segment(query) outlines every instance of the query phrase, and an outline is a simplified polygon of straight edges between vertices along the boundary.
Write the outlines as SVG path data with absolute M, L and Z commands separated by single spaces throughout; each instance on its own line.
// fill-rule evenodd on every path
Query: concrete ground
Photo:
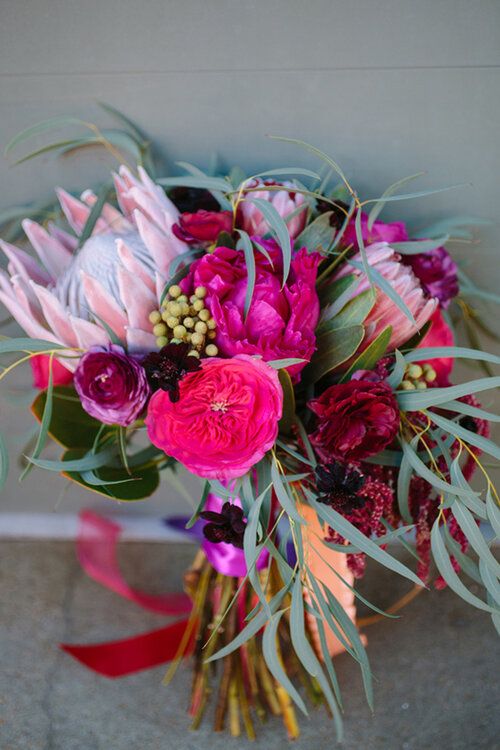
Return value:
M 198 732 L 190 732 L 185 712 L 189 688 L 189 668 L 181 668 L 170 688 L 160 686 L 164 667 L 119 680 L 109 680 L 91 673 L 56 648 L 60 641 L 89 643 L 129 636 L 163 625 L 166 619 L 143 611 L 88 579 L 78 565 L 71 542 L 2 542 L 1 547 L 0 750 L 182 750 L 264 748 L 279 750 L 289 747 L 279 720 L 261 727 L 256 743 L 213 734 L 208 719 Z M 400 621 L 388 620 L 371 626 L 366 632 L 374 675 L 376 708 L 373 718 L 366 706 L 357 665 L 345 654 L 335 661 L 345 701 L 345 750 L 492 750 L 500 747 L 497 676 L 499 652 L 495 634 L 488 617 L 463 603 L 450 592 L 424 592 L 406 608 Z M 120 546 L 120 560 L 129 582 L 155 593 L 179 588 L 182 572 L 194 552 L 188 545 L 128 543 Z M 387 606 L 407 590 L 406 583 L 375 565 L 368 571 L 361 588 L 378 606 Z M 316 750 L 336 745 L 332 725 L 322 710 L 301 720 L 302 736 L 293 746 L 298 750 Z

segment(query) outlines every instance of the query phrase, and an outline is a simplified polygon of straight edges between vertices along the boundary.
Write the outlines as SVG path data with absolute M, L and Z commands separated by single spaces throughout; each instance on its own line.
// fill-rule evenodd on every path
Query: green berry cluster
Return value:
M 216 338 L 216 324 L 205 304 L 206 288 L 201 286 L 196 288 L 193 295 L 188 298 L 178 285 L 172 285 L 168 290 L 160 310 L 153 310 L 148 318 L 152 324 L 157 346 L 161 348 L 170 343 L 187 343 L 192 346 L 188 354 L 199 358 L 202 354 L 212 357 L 218 355 L 218 350 L 214 343 L 210 343 Z
M 417 364 L 411 364 L 406 367 L 404 377 L 399 387 L 403 390 L 421 390 L 426 389 L 428 384 L 434 382 L 437 376 L 436 371 L 428 364 L 424 364 L 421 366 Z

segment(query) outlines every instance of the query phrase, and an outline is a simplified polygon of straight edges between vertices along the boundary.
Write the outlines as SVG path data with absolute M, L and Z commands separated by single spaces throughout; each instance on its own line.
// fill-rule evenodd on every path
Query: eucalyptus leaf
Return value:
M 477 608 L 491 613 L 496 611 L 495 610 L 469 591 L 460 579 L 454 569 L 440 532 L 438 518 L 434 523 L 431 532 L 431 547 L 434 560 L 439 571 L 443 578 L 451 589 L 463 599 L 473 606 Z
M 200 189 L 205 189 L 209 191 L 219 191 L 224 194 L 230 191 L 231 187 L 228 181 L 221 178 L 203 176 L 203 177 L 192 175 L 181 176 L 166 178 L 159 178 L 155 181 L 161 185 L 167 187 L 174 187 L 178 186 L 195 188 Z
M 295 238 L 294 243 L 295 248 L 299 248 L 306 247 L 309 252 L 322 251 L 326 252 L 333 240 L 335 231 L 330 222 L 332 211 L 319 215 L 316 219 L 307 225 L 303 231 Z
M 424 391 L 402 391 L 395 393 L 400 407 L 404 411 L 416 411 L 443 404 L 469 394 L 476 394 L 482 391 L 500 387 L 500 376 L 495 376 L 472 381 L 462 384 L 448 387 L 438 388 L 431 388 Z
M 386 201 L 385 199 L 394 194 L 400 187 L 417 178 L 423 176 L 424 172 L 420 172 L 403 178 L 390 185 L 383 193 L 380 200 L 376 201 L 372 207 L 368 215 L 368 220 L 367 222 L 368 230 L 371 230 L 375 221 L 385 205 Z
M 293 499 L 289 496 L 287 488 L 282 479 L 277 466 L 276 461 L 273 460 L 271 466 L 271 477 L 275 493 L 278 501 L 289 517 L 299 524 L 304 523 L 304 520 L 300 514 Z
M 306 707 L 302 699 L 285 672 L 281 661 L 278 655 L 276 645 L 277 633 L 280 622 L 285 610 L 280 610 L 272 616 L 264 631 L 262 642 L 263 655 L 267 666 L 272 675 L 282 686 L 301 711 L 307 716 L 308 714 Z
M 466 537 L 470 545 L 479 557 L 484 563 L 497 577 L 500 576 L 500 565 L 491 552 L 471 512 L 458 501 L 452 504 L 451 509 L 455 518 Z
M 415 583 L 420 586 L 422 582 L 414 572 L 397 560 L 384 550 L 380 549 L 376 544 L 334 509 L 319 503 L 309 494 L 309 499 L 310 503 L 320 517 L 331 527 L 338 533 L 367 555 L 381 564 Z
M 489 486 L 486 495 L 486 501 L 487 513 L 489 521 L 497 538 L 500 538 L 500 510 L 494 500 L 492 494 L 490 487 Z
M 349 327 L 336 329 L 320 334 L 317 339 L 317 350 L 308 366 L 304 372 L 304 379 L 310 382 L 316 382 L 329 372 L 339 367 L 352 357 L 360 346 L 364 336 L 364 329 L 362 325 L 356 325 Z
M 247 274 L 247 283 L 244 307 L 244 315 L 246 320 L 248 315 L 252 301 L 255 286 L 256 276 L 256 271 L 254 251 L 251 240 L 248 234 L 242 230 L 237 230 L 240 236 L 241 248 L 244 252 Z
M 290 271 L 291 261 L 291 242 L 289 232 L 286 223 L 272 203 L 263 199 L 257 198 L 247 198 L 246 200 L 257 207 L 266 221 L 271 231 L 274 235 L 281 249 L 283 258 L 283 285 L 285 285 Z
M 348 301 L 338 313 L 334 314 L 330 314 L 328 322 L 324 322 L 320 327 L 321 332 L 358 325 L 363 323 L 375 304 L 376 296 L 372 289 L 368 289 Z
M 431 251 L 446 244 L 449 239 L 449 235 L 443 235 L 443 236 L 430 240 L 419 240 L 391 243 L 391 247 L 397 252 L 403 255 L 411 255 L 423 253 Z
M 358 370 L 370 370 L 374 368 L 379 360 L 384 356 L 390 341 L 392 333 L 392 326 L 387 326 L 361 353 L 354 361 L 346 372 L 342 377 L 340 382 L 345 382 L 349 380 L 352 374 Z
M 24 352 L 28 353 L 47 352 L 66 349 L 65 347 L 59 344 L 39 339 L 21 338 L 8 338 L 4 340 L 0 340 L 0 355 L 5 353 Z

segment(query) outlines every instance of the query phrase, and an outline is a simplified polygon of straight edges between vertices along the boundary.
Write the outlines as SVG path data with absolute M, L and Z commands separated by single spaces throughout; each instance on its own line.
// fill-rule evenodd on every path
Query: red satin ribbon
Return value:
M 121 573 L 117 562 L 116 547 L 121 531 L 121 526 L 90 511 L 83 511 L 80 515 L 80 524 L 77 540 L 77 556 L 84 570 L 90 577 L 121 596 L 134 602 L 144 609 L 166 615 L 187 614 L 191 609 L 191 602 L 188 596 L 182 593 L 154 596 L 137 590 L 128 585 Z M 115 678 L 131 674 L 172 660 L 176 655 L 187 626 L 188 620 L 184 619 L 159 629 L 118 641 L 89 645 L 61 644 L 61 648 L 90 669 L 106 677 Z M 185 656 L 192 652 L 194 640 L 190 639 L 184 652 Z

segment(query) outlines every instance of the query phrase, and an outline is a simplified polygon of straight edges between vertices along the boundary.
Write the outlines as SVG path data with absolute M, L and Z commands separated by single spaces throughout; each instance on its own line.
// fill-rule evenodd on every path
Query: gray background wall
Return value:
M 251 169 L 288 164 L 312 164 L 309 158 L 289 146 L 271 143 L 265 134 L 277 134 L 304 138 L 334 155 L 365 198 L 375 196 L 397 178 L 426 169 L 423 187 L 469 182 L 469 187 L 407 204 L 387 212 L 386 217 L 410 217 L 415 225 L 445 215 L 472 214 L 496 221 L 500 202 L 498 128 L 500 93 L 500 2 L 496 0 L 257 0 L 143 0 L 0 0 L 0 146 L 23 128 L 44 118 L 67 113 L 106 124 L 95 102 L 106 101 L 128 114 L 160 144 L 171 162 L 181 158 L 206 166 L 215 150 L 226 161 Z M 90 154 L 57 160 L 49 156 L 14 168 L 0 158 L 0 208 L 47 197 L 55 183 L 75 190 L 102 180 L 113 163 L 106 154 Z M 52 511 L 63 482 L 35 472 L 20 489 L 12 478 L 0 502 L 0 511 Z M 478 232 L 479 243 L 456 245 L 455 252 L 469 263 L 471 276 L 491 290 L 500 290 L 496 224 Z M 174 492 L 164 490 L 152 503 L 136 506 L 128 512 L 157 514 L 182 504 Z M 28 425 L 4 398 L 0 403 L 0 419 L 20 435 Z M 72 489 L 59 504 L 59 512 L 73 512 L 81 503 L 100 504 L 96 499 Z

